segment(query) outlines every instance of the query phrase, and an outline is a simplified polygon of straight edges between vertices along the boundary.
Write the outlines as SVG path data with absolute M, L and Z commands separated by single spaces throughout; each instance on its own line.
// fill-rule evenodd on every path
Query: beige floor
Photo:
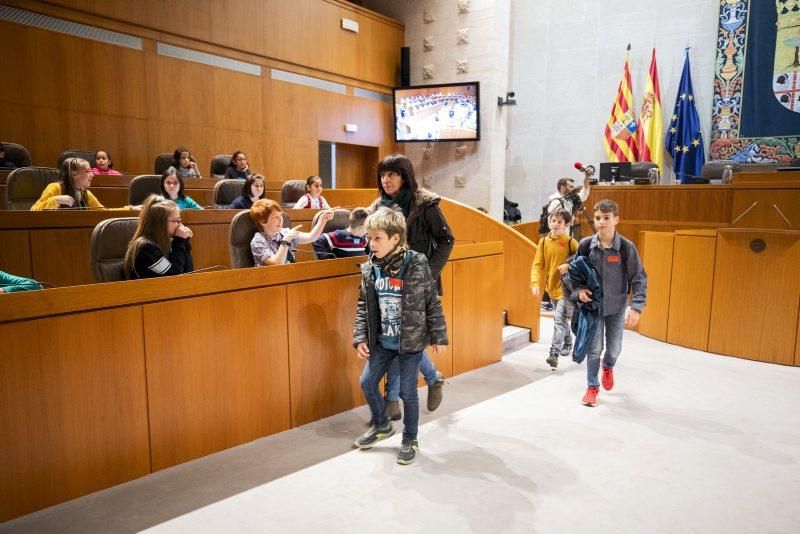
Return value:
M 445 532 L 783 532 L 800 533 L 800 369 L 716 356 L 664 344 L 627 332 L 614 391 L 601 393 L 599 406 L 592 409 L 578 404 L 585 386 L 585 368 L 562 358 L 560 369 L 552 373 L 544 363 L 547 339 L 505 357 L 502 363 L 452 379 L 446 387 L 445 405 L 435 414 L 424 414 L 420 434 L 421 456 L 413 466 L 395 464 L 399 435 L 366 452 L 348 448 L 368 417 L 362 408 L 165 471 L 1 525 L 0 531 L 39 532 L 130 532 L 151 528 L 156 532 Z M 552 321 L 542 320 L 543 337 L 549 337 Z

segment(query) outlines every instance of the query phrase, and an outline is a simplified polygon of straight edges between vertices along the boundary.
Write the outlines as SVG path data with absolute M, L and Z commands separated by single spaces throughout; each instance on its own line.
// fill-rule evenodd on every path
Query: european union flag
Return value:
M 691 183 L 691 178 L 699 175 L 705 160 L 703 141 L 695 101 L 691 78 L 689 57 L 687 48 L 686 56 L 675 106 L 668 131 L 665 140 L 665 148 L 672 155 L 674 171 L 682 183 Z

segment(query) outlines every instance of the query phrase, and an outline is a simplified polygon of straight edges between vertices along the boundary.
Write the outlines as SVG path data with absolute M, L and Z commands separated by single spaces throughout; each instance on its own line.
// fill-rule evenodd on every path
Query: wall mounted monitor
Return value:
M 393 93 L 395 132 L 395 142 L 480 141 L 479 90 L 479 82 L 467 82 L 469 83 L 428 85 L 414 87 L 394 88 Z

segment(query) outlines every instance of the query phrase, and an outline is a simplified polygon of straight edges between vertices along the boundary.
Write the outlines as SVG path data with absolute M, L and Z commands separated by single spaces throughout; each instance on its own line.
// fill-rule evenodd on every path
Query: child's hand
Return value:
M 53 197 L 59 205 L 65 205 L 63 206 L 73 207 L 75 203 L 75 199 L 68 195 L 57 195 Z
M 531 288 L 532 296 L 535 297 L 539 297 L 540 295 L 540 290 L 539 286 L 535 286 Z
M 334 215 L 334 214 L 333 210 L 329 209 L 322 212 L 320 216 L 320 219 L 325 221 L 329 221 L 333 219 Z
M 558 271 L 563 275 L 567 273 L 568 271 L 569 265 L 565 263 L 559 266 L 558 267 Z
M 291 243 L 297 239 L 298 239 L 299 235 L 299 229 L 302 228 L 302 225 L 298 225 L 294 227 L 285 235 L 284 240 L 285 240 Z
M 578 297 L 580 301 L 585 303 L 592 302 L 590 295 L 592 295 L 591 291 L 587 289 L 581 289 L 580 288 Z
M 357 356 L 362 359 L 368 359 L 370 356 L 370 352 L 367 344 L 362 342 L 363 343 L 359 343 L 356 347 L 357 352 Z
M 193 233 L 189 227 L 182 225 L 176 229 L 175 235 L 182 238 L 187 239 L 193 237 Z
M 629 307 L 626 312 L 625 321 L 625 326 L 631 327 L 631 328 L 635 327 L 639 324 L 640 316 L 640 312 Z
M 435 356 L 440 354 L 444 352 L 446 350 L 446 346 L 442 345 L 436 345 L 434 344 L 429 347 L 430 352 Z
M 190 161 L 189 166 L 192 169 L 197 170 L 197 166 L 196 162 Z

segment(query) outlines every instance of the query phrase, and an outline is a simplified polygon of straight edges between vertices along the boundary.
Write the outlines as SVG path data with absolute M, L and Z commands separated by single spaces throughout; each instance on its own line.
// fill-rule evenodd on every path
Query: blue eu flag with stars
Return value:
M 674 171 L 682 183 L 691 183 L 691 178 L 699 175 L 705 160 L 705 156 L 700 124 L 695 104 L 695 100 L 690 71 L 690 62 L 687 48 L 686 56 L 673 114 L 672 114 L 665 140 L 665 149 L 672 155 Z

